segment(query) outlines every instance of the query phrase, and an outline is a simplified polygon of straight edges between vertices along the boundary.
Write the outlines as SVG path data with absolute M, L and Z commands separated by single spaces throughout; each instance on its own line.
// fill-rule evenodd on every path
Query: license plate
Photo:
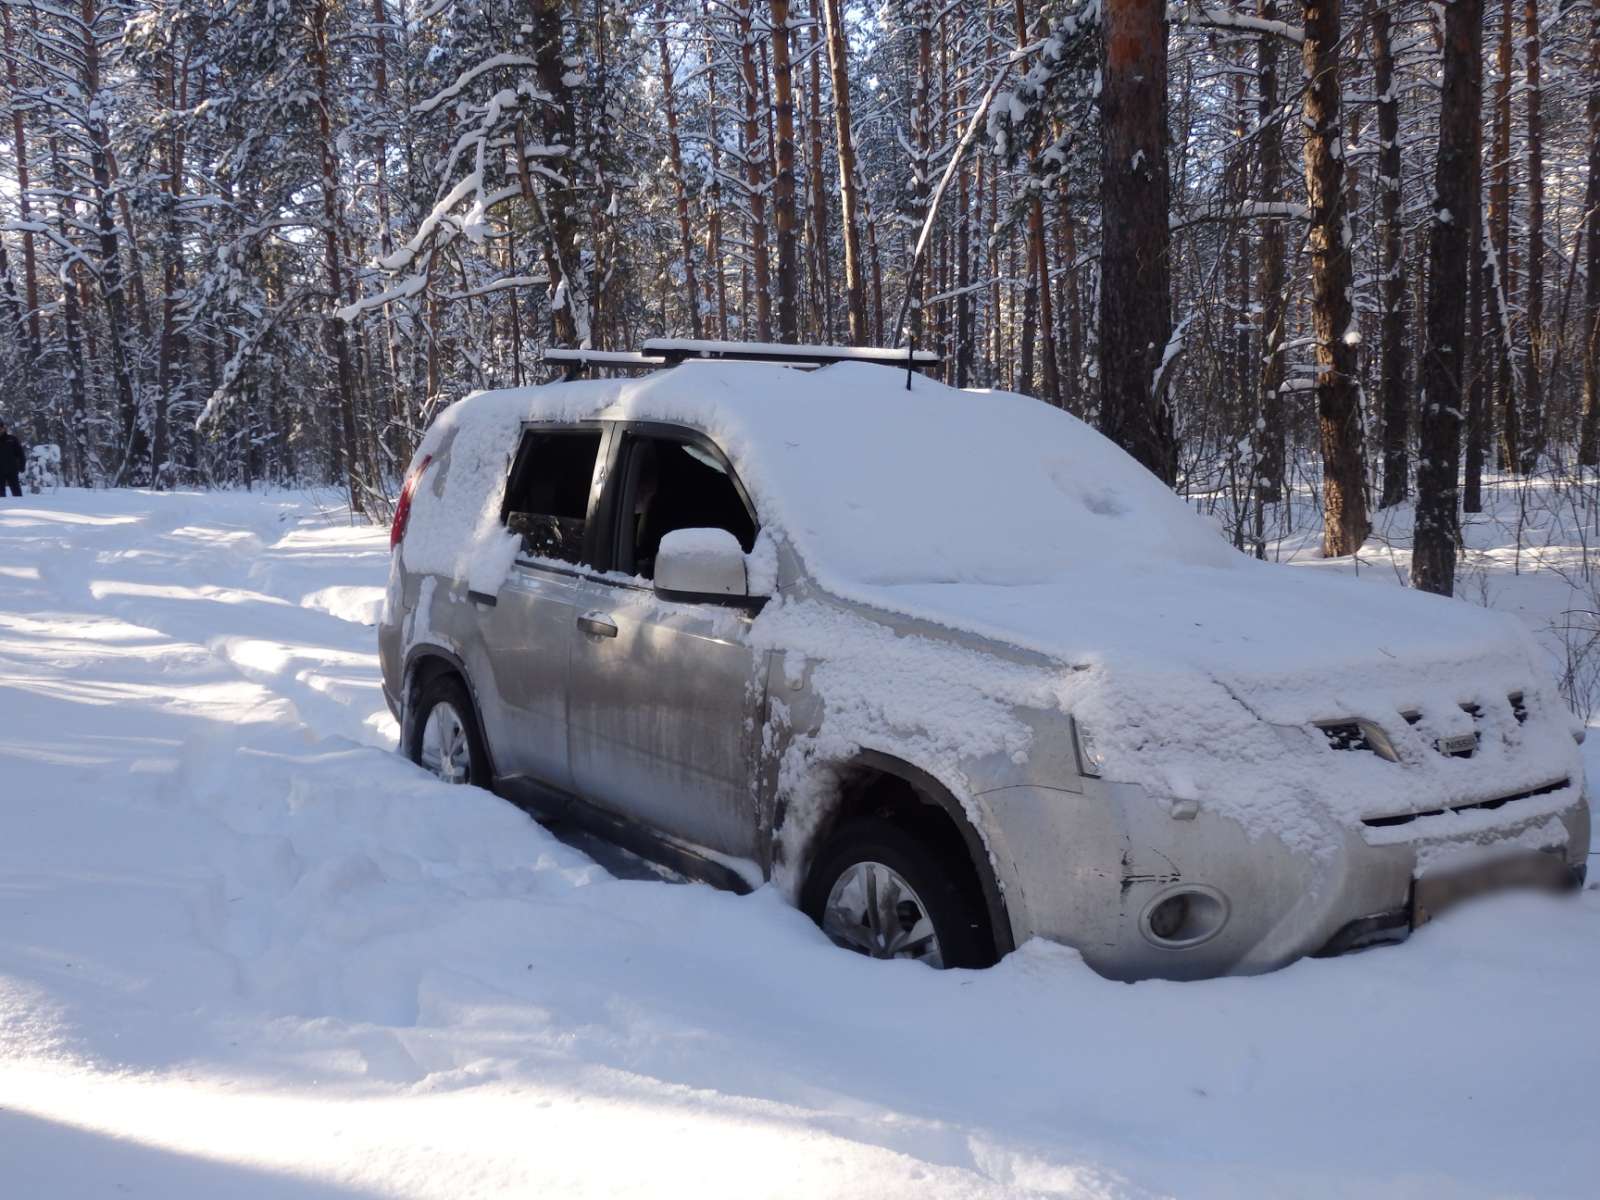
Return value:
M 1416 880 L 1413 891 L 1412 926 L 1419 927 L 1453 906 L 1483 894 L 1519 888 L 1559 890 L 1565 885 L 1569 874 L 1564 858 L 1557 854 L 1534 852 L 1498 858 L 1464 869 L 1428 875 Z

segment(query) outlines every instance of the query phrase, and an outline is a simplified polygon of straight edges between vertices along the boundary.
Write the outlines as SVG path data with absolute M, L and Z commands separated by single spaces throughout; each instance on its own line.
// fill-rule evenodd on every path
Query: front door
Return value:
M 751 611 L 734 605 L 664 601 L 651 588 L 656 550 L 664 534 L 680 528 L 724 528 L 736 535 L 748 553 L 756 535 L 755 515 L 726 462 L 712 445 L 688 433 L 622 431 L 609 521 L 614 549 L 611 573 L 586 580 L 578 597 L 569 689 L 568 724 L 571 769 L 576 792 L 598 807 L 644 823 L 669 836 L 732 857 L 759 860 L 760 801 L 757 774 L 766 687 L 766 653 L 750 647 Z

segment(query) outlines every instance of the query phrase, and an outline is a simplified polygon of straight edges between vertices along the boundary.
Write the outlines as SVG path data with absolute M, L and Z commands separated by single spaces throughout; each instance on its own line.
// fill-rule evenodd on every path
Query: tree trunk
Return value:
M 969 174 L 964 161 L 958 171 L 957 207 L 955 215 L 954 280 L 955 301 L 953 385 L 963 389 L 970 385 L 973 360 L 973 318 L 971 297 L 968 290 L 970 267 L 971 239 L 971 199 Z M 955 112 L 966 112 L 966 81 L 963 77 L 957 84 L 954 101 Z
M 1471 256 L 1469 243 L 1472 213 L 1478 202 L 1478 125 L 1481 101 L 1481 36 L 1482 0 L 1450 0 L 1445 10 L 1445 42 L 1434 218 L 1430 227 L 1426 357 L 1424 363 L 1425 395 L 1421 412 L 1417 511 L 1411 577 L 1413 586 L 1445 596 L 1452 595 L 1458 530 L 1458 478 L 1461 414 L 1464 407 L 1465 313 Z
M 1062 375 L 1062 400 L 1064 408 L 1082 418 L 1085 406 L 1079 390 L 1083 351 L 1082 321 L 1077 262 L 1076 222 L 1071 211 L 1070 198 L 1063 192 L 1058 222 L 1061 230 L 1061 260 L 1066 268 L 1062 283 L 1065 328 L 1065 369 Z
M 1258 290 L 1262 307 L 1259 381 L 1257 387 L 1259 409 L 1256 425 L 1255 491 L 1258 505 L 1281 500 L 1284 476 L 1285 436 L 1281 392 L 1285 369 L 1285 221 L 1270 219 L 1263 223 L 1258 268 Z M 1283 153 L 1281 124 L 1277 121 L 1279 38 L 1269 33 L 1258 38 L 1258 154 L 1262 200 L 1272 204 L 1282 200 Z M 1278 13 L 1276 0 L 1259 0 L 1258 13 L 1263 20 L 1276 21 Z
M 27 317 L 30 366 L 37 366 L 42 351 L 36 260 L 33 231 L 27 227 L 32 220 L 30 174 L 25 124 L 22 106 L 13 102 L 10 106 L 14 145 L 19 220 L 25 225 L 22 235 L 24 282 L 24 295 Z M 0 5 L 0 21 L 3 25 L 7 80 L 11 94 L 14 98 L 20 90 L 10 5 Z
M 773 191 L 777 247 L 779 339 L 792 344 L 798 341 L 798 272 L 795 171 L 794 111 L 789 28 L 789 0 L 771 0 L 772 83 L 776 126 L 776 171 Z
M 822 6 L 827 27 L 828 56 L 832 91 L 844 244 L 849 334 L 852 345 L 864 345 L 869 341 L 859 224 L 855 158 L 851 117 L 847 47 L 840 0 L 823 0 Z
M 1483 344 L 1484 289 L 1487 277 L 1483 254 L 1484 220 L 1480 193 L 1472 211 L 1467 247 L 1469 285 L 1465 360 L 1468 378 L 1467 387 L 1465 472 L 1462 508 L 1466 513 L 1479 513 L 1482 508 L 1482 478 L 1487 452 L 1486 404 L 1487 368 L 1491 360 Z M 1482 134 L 1481 125 L 1477 128 L 1477 153 L 1481 172 Z M 1474 191 L 1482 193 L 1481 176 Z M 1481 65 L 1479 71 L 1479 98 L 1481 102 Z
M 881 260 L 877 240 L 877 229 L 869 207 L 863 205 L 863 222 L 866 230 L 872 297 L 873 342 L 882 345 L 885 340 L 885 319 Z
M 908 231 L 913 242 L 925 222 L 931 194 L 930 168 L 932 151 L 932 0 L 912 0 L 907 12 L 915 33 L 915 60 L 912 66 L 914 80 L 910 102 L 912 173 L 909 189 L 911 224 Z M 926 293 L 926 271 L 912 269 L 906 284 L 911 290 L 906 307 L 908 326 L 905 332 L 915 346 L 923 329 L 922 307 Z
M 713 292 L 717 319 L 717 338 L 726 341 L 728 334 L 727 281 L 724 267 L 722 243 L 722 201 L 721 146 L 717 118 L 719 107 L 716 70 L 707 72 L 707 140 L 709 148 L 711 173 L 708 186 L 707 248 L 708 272 L 712 278 L 708 282 L 708 292 Z M 714 45 L 708 32 L 705 48 L 706 60 L 713 61 Z
M 339 233 L 342 224 L 338 194 L 337 165 L 330 113 L 330 84 L 328 64 L 327 11 L 325 0 L 318 0 L 312 10 L 312 61 L 317 87 L 316 107 L 320 142 L 320 179 L 326 283 L 331 305 L 339 305 L 345 296 Z M 330 314 L 323 318 L 324 337 L 331 357 L 335 360 L 341 463 L 352 512 L 364 512 L 364 500 L 361 487 L 355 419 L 354 378 L 344 322 Z
M 989 316 L 990 333 L 988 350 L 989 368 L 987 383 L 991 386 L 1008 386 L 1003 366 L 1006 360 L 1004 352 L 1004 323 L 1002 319 L 1001 261 L 998 237 L 988 236 L 983 240 L 987 243 L 986 266 L 990 282 L 989 291 Z M 989 190 L 987 231 L 999 228 L 999 185 L 997 164 L 986 157 L 980 159 L 980 173 L 987 161 L 989 165 Z
M 695 267 L 689 205 L 679 138 L 674 78 L 669 52 L 666 10 L 663 4 L 657 11 L 659 21 L 658 44 L 670 168 L 673 176 L 689 321 L 692 338 L 699 339 L 702 335 L 699 288 Z
M 92 0 L 81 0 L 80 13 L 82 23 L 81 66 L 90 161 L 91 185 L 94 200 L 99 256 L 99 285 L 105 308 L 113 374 L 121 423 L 121 453 L 115 481 L 120 485 L 127 480 L 134 465 L 144 460 L 147 454 L 144 431 L 140 422 L 132 376 L 131 355 L 126 339 L 126 313 L 117 229 L 112 213 L 112 191 L 108 158 L 109 140 L 102 113 L 99 48 L 95 28 L 99 15 Z
M 1348 244 L 1343 155 L 1335 148 L 1341 133 L 1340 54 L 1340 13 L 1338 0 L 1303 0 L 1304 24 L 1303 63 L 1306 85 L 1304 104 L 1305 173 L 1310 222 L 1307 240 L 1311 255 L 1312 322 L 1318 368 L 1315 390 L 1324 465 L 1324 556 L 1333 557 L 1355 554 L 1370 531 L 1365 495 L 1355 347 L 1351 339 L 1353 271 Z
M 1496 366 L 1496 400 L 1501 412 L 1501 439 L 1498 462 L 1503 471 L 1518 471 L 1522 455 L 1521 427 L 1511 367 L 1510 318 L 1507 308 L 1511 288 L 1510 249 L 1510 139 L 1511 119 L 1510 76 L 1512 64 L 1512 0 L 1501 0 L 1501 19 L 1496 56 L 1497 76 L 1494 95 L 1493 175 L 1490 193 L 1489 220 L 1494 256 L 1494 285 L 1489 294 L 1491 314 L 1495 326 L 1494 355 Z
M 1102 171 L 1101 212 L 1118 214 L 1118 219 L 1104 222 L 1101 257 L 1100 332 L 1101 429 L 1168 485 L 1175 483 L 1177 451 L 1172 418 L 1163 387 L 1155 387 L 1171 332 L 1166 108 L 1168 30 L 1164 0 L 1104 0 L 1101 54 Z
M 766 191 L 765 146 L 759 119 L 761 90 L 753 51 L 753 0 L 744 0 L 737 13 L 743 100 L 744 129 L 743 134 L 748 200 L 749 228 L 758 335 L 758 340 L 770 341 L 772 336 L 769 281 L 769 268 L 766 235 Z
M 551 309 L 552 335 L 557 344 L 588 348 L 592 343 L 590 296 L 580 252 L 577 213 L 582 201 L 574 171 L 575 163 L 569 163 L 565 185 L 547 181 L 542 188 L 542 222 L 545 228 L 545 257 L 553 291 Z M 548 145 L 575 146 L 574 102 L 565 61 L 562 0 L 530 0 L 536 79 L 547 98 L 540 106 L 542 140 Z
M 162 312 L 151 458 L 151 484 L 161 487 L 171 454 L 170 446 L 169 411 L 175 388 L 174 377 L 177 372 L 183 336 L 178 327 L 180 298 L 185 286 L 178 208 L 183 191 L 184 165 L 180 123 L 174 122 L 161 144 L 167 181 L 161 198 L 164 210 L 161 252 L 163 285 Z M 165 94 L 158 101 L 173 113 L 178 109 L 178 58 L 175 48 L 168 47 Z
M 1527 183 L 1527 220 L 1525 313 L 1527 326 L 1521 471 L 1526 474 L 1534 472 L 1545 441 L 1542 365 L 1544 342 L 1543 312 L 1544 210 L 1543 120 L 1542 110 L 1540 12 L 1537 0 L 1524 0 L 1524 46 L 1526 58 Z
M 1390 11 L 1382 1 L 1370 7 L 1375 87 L 1377 95 L 1379 223 L 1380 375 L 1378 393 L 1382 419 L 1383 457 L 1382 508 L 1402 503 L 1408 491 L 1408 447 L 1407 356 L 1405 318 L 1403 307 L 1406 285 L 1401 218 L 1401 152 L 1399 136 L 1399 109 L 1395 86 Z
M 1050 267 L 1042 198 L 1038 189 L 1030 189 L 1027 220 L 1027 248 L 1029 279 L 1028 310 L 1037 312 L 1037 321 L 1028 319 L 1024 335 L 1024 378 L 1031 387 L 1033 351 L 1033 327 L 1037 326 L 1040 343 L 1039 354 L 1042 361 L 1042 399 L 1058 408 L 1061 404 L 1055 332 L 1053 299 L 1050 286 Z M 1017 0 L 1015 7 L 1015 29 L 1019 46 L 1028 43 L 1027 9 L 1024 0 Z M 1029 146 L 1028 157 L 1031 164 L 1039 152 L 1039 134 Z M 1165 86 L 1161 93 L 1162 121 L 1165 121 Z M 1162 58 L 1164 72 L 1165 52 L 1163 47 Z
M 818 0 L 811 0 L 812 27 L 807 54 L 809 73 L 808 118 L 807 122 L 809 147 L 807 172 L 812 271 L 815 293 L 813 306 L 819 341 L 831 344 L 835 338 L 832 278 L 828 268 L 829 238 L 821 113 L 821 41 L 824 35 L 821 25 Z
M 1600 0 L 1591 0 L 1591 23 L 1588 78 L 1590 85 L 1587 114 L 1589 135 L 1588 175 L 1585 196 L 1587 257 L 1586 262 L 1583 368 L 1584 391 L 1580 443 L 1580 464 L 1587 466 L 1600 465 L 1600 377 Z
M 77 266 L 69 261 L 60 272 L 62 328 L 66 361 L 65 370 L 70 409 L 66 424 L 69 432 L 67 451 L 76 471 L 79 486 L 91 486 L 103 482 L 88 434 L 88 409 L 86 387 L 86 366 L 81 334 L 81 307 L 78 296 Z M 70 183 L 57 140 L 53 135 L 49 140 L 49 151 L 57 201 L 57 230 L 64 243 L 70 240 L 78 222 Z
M 386 137 L 380 125 L 375 146 L 377 214 L 380 252 L 386 257 L 393 252 L 392 222 L 389 195 L 389 174 Z M 387 365 L 389 373 L 389 398 L 385 405 L 384 424 L 390 428 L 400 395 L 401 378 L 400 363 L 400 338 L 392 302 L 383 305 L 383 320 Z M 375 34 L 374 57 L 374 92 L 379 110 L 386 114 L 389 110 L 386 27 L 389 19 L 385 6 L 387 0 L 372 0 L 372 17 Z M 519 323 L 517 332 L 519 350 L 521 332 Z M 520 365 L 516 382 L 522 383 Z

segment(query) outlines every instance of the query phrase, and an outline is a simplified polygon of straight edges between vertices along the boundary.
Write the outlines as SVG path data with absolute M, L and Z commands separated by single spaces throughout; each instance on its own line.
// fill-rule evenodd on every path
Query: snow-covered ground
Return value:
M 489 794 L 434 784 L 391 751 L 396 731 L 380 697 L 372 627 L 387 567 L 387 531 L 348 526 L 331 496 L 64 491 L 0 505 L 0 1196 L 55 1198 L 609 1196 L 1594 1196 L 1600 1189 L 1599 897 L 1499 896 L 1445 915 L 1399 948 L 1297 965 L 1271 976 L 1190 984 L 1110 984 L 1060 946 L 1030 943 L 990 972 L 944 972 L 847 956 L 767 891 L 742 899 L 700 887 L 618 878 Z M 1474 527 L 1481 598 L 1523 614 L 1561 661 L 1586 590 L 1512 552 L 1505 519 Z M 1571 570 L 1576 554 L 1552 533 L 1553 557 Z M 1381 553 L 1368 573 L 1380 585 L 1396 579 Z

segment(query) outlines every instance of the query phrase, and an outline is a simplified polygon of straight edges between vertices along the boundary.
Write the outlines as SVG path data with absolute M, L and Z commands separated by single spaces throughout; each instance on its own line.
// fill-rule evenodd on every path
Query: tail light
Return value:
M 408 524 L 414 492 L 420 478 L 432 461 L 432 455 L 425 455 L 413 470 L 408 473 L 395 506 L 390 538 L 391 550 L 398 546 L 404 538 Z

